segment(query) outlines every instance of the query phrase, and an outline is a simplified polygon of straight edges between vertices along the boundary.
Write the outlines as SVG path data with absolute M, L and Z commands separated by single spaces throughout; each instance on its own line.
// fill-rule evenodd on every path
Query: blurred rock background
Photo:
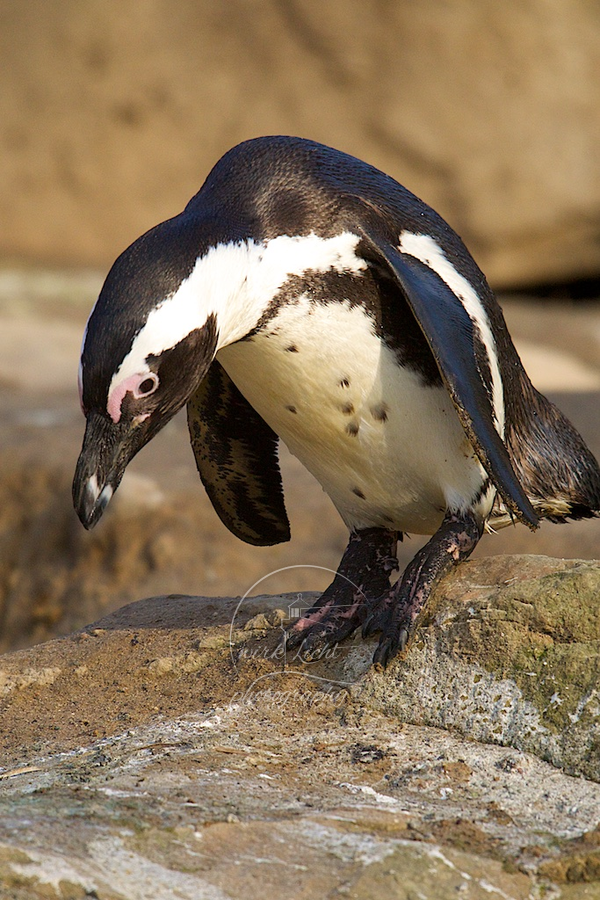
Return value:
M 570 416 L 598 455 L 600 451 L 600 306 L 597 301 L 600 269 L 600 5 L 581 0 L 422 0 L 350 0 L 326 3 L 304 0 L 34 0 L 22 4 L 0 0 L 0 587 L 0 649 L 20 647 L 78 627 L 125 602 L 153 593 L 186 592 L 212 595 L 242 593 L 277 568 L 300 566 L 267 578 L 255 592 L 324 588 L 329 573 L 313 567 L 335 568 L 344 544 L 344 528 L 322 491 L 284 451 L 283 463 L 293 535 L 291 544 L 269 549 L 248 548 L 227 533 L 214 514 L 198 481 L 181 416 L 133 463 L 110 512 L 95 533 L 84 533 L 70 507 L 70 480 L 83 429 L 74 382 L 82 330 L 105 271 L 116 255 L 140 233 L 182 208 L 219 156 L 239 140 L 266 133 L 293 133 L 320 140 L 363 158 L 390 173 L 440 211 L 463 238 L 501 297 L 516 342 L 534 382 Z M 478 553 L 523 552 L 576 557 L 600 557 L 600 522 L 545 527 L 535 536 L 518 527 L 484 541 Z M 403 561 L 417 550 L 417 538 L 403 543 Z
M 139 233 L 182 208 L 220 155 L 240 140 L 265 133 L 292 133 L 317 139 L 364 158 L 398 178 L 450 219 L 495 285 L 508 286 L 597 275 L 600 267 L 599 217 L 600 195 L 599 138 L 600 8 L 586 0 L 424 0 L 354 0 L 324 3 L 311 0 L 35 0 L 23 3 L 0 4 L 0 53 L 3 60 L 0 105 L 3 163 L 0 173 L 0 247 L 5 254 L 41 261 L 105 266 Z

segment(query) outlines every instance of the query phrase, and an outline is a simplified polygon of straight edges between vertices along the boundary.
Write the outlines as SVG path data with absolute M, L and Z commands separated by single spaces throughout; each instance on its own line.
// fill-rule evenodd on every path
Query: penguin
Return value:
M 373 661 L 382 667 L 408 646 L 431 592 L 447 572 L 470 555 L 484 533 L 518 521 L 535 530 L 543 517 L 559 523 L 600 513 L 600 467 L 578 433 L 558 409 L 532 386 L 517 354 L 498 303 L 476 263 L 454 230 L 431 208 L 389 176 L 357 158 L 307 139 L 270 135 L 246 141 L 224 154 L 182 212 L 146 232 L 118 257 L 108 274 L 84 331 L 79 374 L 80 398 L 87 424 L 73 482 L 73 505 L 88 530 L 98 522 L 132 458 L 184 405 L 198 473 L 218 515 L 233 534 L 252 545 L 270 545 L 290 539 L 278 458 L 280 439 L 319 481 L 349 529 L 349 541 L 334 579 L 311 609 L 289 627 L 286 642 L 310 659 L 362 627 L 363 636 L 380 633 Z M 398 540 L 410 532 L 432 536 L 393 584 Z

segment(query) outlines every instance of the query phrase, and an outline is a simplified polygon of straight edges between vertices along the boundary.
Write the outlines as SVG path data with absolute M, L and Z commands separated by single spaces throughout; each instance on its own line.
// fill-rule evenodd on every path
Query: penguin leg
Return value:
M 400 651 L 404 650 L 414 633 L 417 620 L 436 584 L 453 567 L 470 555 L 479 541 L 483 531 L 483 521 L 471 511 L 456 513 L 448 511 L 439 529 L 408 565 L 400 579 L 380 599 L 372 608 L 363 626 L 363 638 L 379 631 L 383 634 L 373 657 L 374 663 L 384 667 Z
M 316 658 L 328 647 L 341 641 L 363 624 L 373 603 L 390 590 L 390 574 L 398 568 L 396 550 L 398 532 L 377 528 L 370 528 L 351 533 L 349 542 L 332 583 L 310 609 L 289 628 L 286 645 L 290 649 L 299 647 L 303 659 L 307 661 Z

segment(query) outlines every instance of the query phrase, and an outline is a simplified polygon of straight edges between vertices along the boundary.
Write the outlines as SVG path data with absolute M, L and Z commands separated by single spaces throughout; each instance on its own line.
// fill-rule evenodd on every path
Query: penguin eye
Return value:
M 133 395 L 135 399 L 145 398 L 155 392 L 159 385 L 159 377 L 154 373 L 150 373 L 143 376 L 138 384 L 133 387 Z

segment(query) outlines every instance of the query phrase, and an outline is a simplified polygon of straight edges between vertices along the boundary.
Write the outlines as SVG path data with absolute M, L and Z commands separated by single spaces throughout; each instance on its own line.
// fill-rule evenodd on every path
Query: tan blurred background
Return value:
M 597 301 L 600 261 L 600 4 L 586 0 L 320 0 L 0 0 L 0 648 L 22 645 L 80 625 L 119 604 L 159 590 L 217 594 L 242 593 L 275 568 L 305 566 L 267 579 L 260 590 L 322 588 L 328 574 L 308 566 L 335 567 L 344 544 L 344 529 L 319 488 L 284 454 L 293 537 L 291 544 L 267 550 L 248 548 L 227 534 L 212 511 L 196 478 L 181 416 L 136 461 L 105 520 L 93 534 L 84 534 L 70 508 L 69 482 L 83 432 L 74 383 L 81 331 L 106 269 L 118 253 L 140 233 L 183 207 L 219 156 L 239 140 L 265 133 L 292 133 L 320 140 L 363 158 L 390 173 L 440 211 L 464 239 L 502 299 L 519 350 L 538 387 L 555 398 L 599 454 L 600 308 Z M 533 537 L 520 527 L 483 542 L 480 552 L 527 552 L 600 557 L 600 528 L 598 522 L 545 528 Z M 414 538 L 402 559 L 419 545 Z
M 586 0 L 322 0 L 4 0 L 0 5 L 0 130 L 2 146 L 0 177 L 0 251 L 5 255 L 55 263 L 105 265 L 140 232 L 179 210 L 196 190 L 217 158 L 237 141 L 260 134 L 291 133 L 319 140 L 365 158 L 390 173 L 439 210 L 463 236 L 493 283 L 505 286 L 599 274 L 600 266 L 600 165 L 600 5 Z

